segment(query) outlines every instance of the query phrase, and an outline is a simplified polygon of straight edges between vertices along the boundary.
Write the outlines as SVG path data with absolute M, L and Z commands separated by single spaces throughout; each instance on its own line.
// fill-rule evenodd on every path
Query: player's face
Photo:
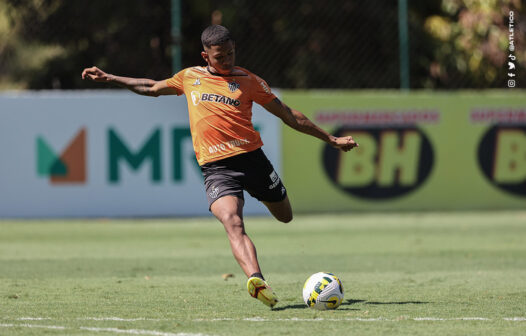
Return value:
M 209 48 L 205 47 L 205 51 L 202 52 L 202 56 L 211 68 L 217 72 L 221 74 L 230 74 L 234 66 L 235 58 L 235 45 L 231 40 L 221 45 L 214 45 Z

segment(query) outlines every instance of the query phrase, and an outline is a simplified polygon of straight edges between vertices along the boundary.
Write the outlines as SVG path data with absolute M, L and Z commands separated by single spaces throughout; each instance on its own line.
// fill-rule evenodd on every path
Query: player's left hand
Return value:
M 355 142 L 352 136 L 346 136 L 344 137 L 334 137 L 331 142 L 331 145 L 336 148 L 340 149 L 345 152 L 349 151 L 355 147 L 359 147 L 359 143 Z
M 89 79 L 96 82 L 106 82 L 110 81 L 110 75 L 95 66 L 89 68 L 85 68 L 82 73 L 82 79 Z

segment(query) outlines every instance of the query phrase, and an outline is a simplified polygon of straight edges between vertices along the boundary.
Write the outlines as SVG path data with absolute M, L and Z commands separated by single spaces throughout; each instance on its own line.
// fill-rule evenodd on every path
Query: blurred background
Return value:
M 509 13 L 514 10 L 515 20 L 516 76 L 524 78 L 526 67 L 526 6 L 522 0 L 433 0 L 429 1 L 389 0 L 358 1 L 336 0 L 328 2 L 313 0 L 262 1 L 240 0 L 227 1 L 219 0 L 111 0 L 74 1 L 58 0 L 0 0 L 0 89 L 82 89 L 99 86 L 82 82 L 78 72 L 87 65 L 97 65 L 114 73 L 158 79 L 166 78 L 179 68 L 203 64 L 200 54 L 200 32 L 212 23 L 228 26 L 237 42 L 237 63 L 262 76 L 275 88 L 292 88 L 393 89 L 404 87 L 415 89 L 481 89 L 506 87 L 509 38 Z
M 526 4 L 520 0 L 397 0 L 348 1 L 288 0 L 282 1 L 224 0 L 0 0 L 0 189 L 0 217 L 155 216 L 208 215 L 201 175 L 193 154 L 185 97 L 143 98 L 117 87 L 81 80 L 81 71 L 93 64 L 112 74 L 162 80 L 187 67 L 202 64 L 200 34 L 209 24 L 221 24 L 229 28 L 236 42 L 236 63 L 263 77 L 286 104 L 299 110 L 333 135 L 353 135 L 362 146 L 345 157 L 316 139 L 296 133 L 255 105 L 253 123 L 261 130 L 265 150 L 287 186 L 297 212 L 526 209 L 526 201 L 526 50 Z M 246 206 L 247 214 L 267 214 L 263 207 L 251 199 Z

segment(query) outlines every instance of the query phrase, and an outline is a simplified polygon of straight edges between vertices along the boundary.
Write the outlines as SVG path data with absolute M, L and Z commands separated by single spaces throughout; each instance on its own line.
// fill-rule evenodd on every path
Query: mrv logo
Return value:
M 478 148 L 478 160 L 480 168 L 488 180 L 497 187 L 507 192 L 520 196 L 526 196 L 526 110 L 522 109 L 498 109 L 496 110 L 476 110 L 471 113 L 471 121 L 474 123 L 481 122 L 488 123 L 491 125 L 482 138 Z
M 43 177 L 48 177 L 52 184 L 82 184 L 86 182 L 86 131 L 83 127 L 74 137 L 58 157 L 54 150 L 42 136 L 38 136 L 36 140 L 36 164 L 37 175 Z
M 150 181 L 159 183 L 163 177 L 162 164 L 163 160 L 162 155 L 161 129 L 157 128 L 146 137 L 141 146 L 133 148 L 127 144 L 127 140 L 114 129 L 110 128 L 107 132 L 107 178 L 110 183 L 116 183 L 122 180 L 121 171 L 125 165 L 135 171 L 139 170 L 145 163 L 150 163 Z M 58 184 L 85 183 L 87 174 L 86 160 L 87 146 L 87 131 L 83 128 L 75 136 L 58 157 L 54 150 L 42 136 L 38 136 L 36 140 L 36 161 L 37 175 L 49 177 L 51 184 Z M 186 139 L 191 140 L 190 128 L 184 127 L 171 129 L 171 179 L 175 182 L 182 182 L 184 178 L 183 173 L 183 162 L 190 160 L 195 163 L 195 167 L 199 169 L 193 151 L 191 155 L 183 154 L 183 144 Z M 92 149 L 92 153 L 102 153 L 105 151 Z
M 161 129 L 155 129 L 142 145 L 142 147 L 134 151 L 129 149 L 122 137 L 113 129 L 109 129 L 108 134 L 109 160 L 109 181 L 113 183 L 119 182 L 121 178 L 120 173 L 120 163 L 126 163 L 134 170 L 138 170 L 144 162 L 151 162 L 151 182 L 160 182 L 162 179 L 162 163 L 161 140 Z M 191 137 L 190 128 L 174 128 L 171 133 L 172 172 L 171 176 L 174 182 L 181 182 L 183 179 L 183 159 L 190 159 L 195 163 L 195 167 L 198 168 L 197 162 L 194 155 L 190 158 L 183 158 L 183 141 Z
M 424 133 L 414 125 L 414 114 L 419 118 L 423 116 L 410 112 L 405 112 L 398 117 L 393 113 L 388 113 L 384 116 L 380 116 L 375 113 L 369 120 L 375 120 L 369 123 L 363 120 L 362 125 L 357 120 L 363 117 L 349 116 L 344 117 L 353 119 L 356 126 L 343 126 L 332 133 L 336 136 L 346 136 L 351 135 L 361 146 L 354 149 L 350 155 L 327 145 L 323 153 L 323 163 L 325 171 L 333 183 L 343 191 L 356 196 L 369 199 L 387 199 L 397 197 L 408 193 L 418 188 L 430 175 L 434 161 L 434 155 L 432 145 Z M 433 123 L 438 121 L 438 112 L 431 112 L 435 114 L 427 121 Z M 317 118 L 334 118 L 334 116 L 323 115 Z M 386 124 L 382 124 L 379 120 L 387 120 Z

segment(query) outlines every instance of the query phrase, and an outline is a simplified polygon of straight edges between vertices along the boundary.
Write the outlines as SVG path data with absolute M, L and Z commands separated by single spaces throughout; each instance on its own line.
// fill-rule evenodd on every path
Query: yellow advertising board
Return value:
M 285 126 L 283 132 L 283 178 L 295 210 L 306 212 L 318 211 L 421 210 L 518 209 L 526 209 L 526 93 L 519 91 L 500 92 L 428 93 L 399 93 L 312 91 L 305 92 L 285 91 L 282 98 L 290 107 L 301 111 L 322 128 L 335 135 L 352 135 L 361 146 L 345 154 L 314 138 L 303 135 Z

